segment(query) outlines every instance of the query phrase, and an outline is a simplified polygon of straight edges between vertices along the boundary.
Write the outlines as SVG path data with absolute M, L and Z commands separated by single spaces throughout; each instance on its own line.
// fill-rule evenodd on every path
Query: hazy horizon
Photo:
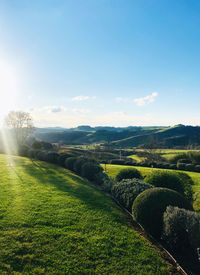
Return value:
M 10 110 L 20 110 L 28 112 L 32 115 L 36 127 L 62 127 L 69 128 L 81 125 L 126 127 L 131 125 L 136 126 L 165 126 L 181 124 L 196 126 L 200 124 L 200 110 L 199 106 L 200 96 L 200 68 L 199 64 L 200 32 L 200 2 L 180 0 L 175 1 L 115 0 L 108 0 L 94 1 L 90 0 L 28 1 L 22 0 L 16 1 L 0 0 L 0 89 L 2 98 L 0 107 L 0 125 L 4 117 Z

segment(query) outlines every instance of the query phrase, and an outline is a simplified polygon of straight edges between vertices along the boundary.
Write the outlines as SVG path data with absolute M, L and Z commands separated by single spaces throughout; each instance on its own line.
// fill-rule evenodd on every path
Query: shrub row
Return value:
M 110 164 L 121 165 L 135 166 L 148 167 L 158 168 L 175 170 L 179 170 L 195 172 L 200 172 L 200 165 L 197 164 L 187 163 L 187 160 L 183 159 L 179 160 L 184 162 L 171 163 L 158 163 L 160 162 L 154 163 L 149 164 L 151 163 L 142 162 L 138 163 L 131 161 L 126 160 L 114 159 L 109 162 Z M 108 161 L 102 161 L 102 163 L 108 163 Z
M 43 161 L 49 162 L 55 164 L 57 164 L 66 168 L 91 181 L 95 182 L 98 184 L 102 184 L 106 178 L 107 177 L 103 172 L 103 170 L 101 166 L 96 162 L 94 160 L 85 158 L 81 156 L 79 157 L 74 157 L 70 154 L 60 153 L 60 154 L 54 151 L 41 150 L 37 149 L 30 148 L 26 146 L 21 146 L 19 149 L 18 153 L 22 156 L 24 156 L 37 159 Z

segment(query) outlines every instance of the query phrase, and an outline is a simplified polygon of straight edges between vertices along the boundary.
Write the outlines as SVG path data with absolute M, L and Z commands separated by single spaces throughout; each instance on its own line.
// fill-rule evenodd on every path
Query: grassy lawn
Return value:
M 107 173 L 110 176 L 114 178 L 118 173 L 121 169 L 127 168 L 131 168 L 131 167 L 135 168 L 139 170 L 143 176 L 145 176 L 152 172 L 152 168 L 144 167 L 138 167 L 119 165 L 106 165 Z M 200 173 L 192 172 L 180 171 L 178 172 L 182 172 L 186 173 L 191 176 L 195 184 L 193 185 L 194 197 L 197 195 L 197 198 L 194 203 L 194 209 L 199 211 L 200 209 Z M 158 170 L 163 170 L 158 168 L 153 168 L 153 171 Z M 168 170 L 171 171 L 175 171 L 173 170 Z M 103 165 L 102 165 L 103 167 L 105 166 Z M 166 169 L 165 170 L 166 172 Z
M 33 162 L 26 158 L 0 155 L 0 171 L 1 179 L 0 186 L 0 274 L 127 274 L 173 274 L 172 267 L 165 262 L 154 247 L 133 229 L 129 219 L 113 201 L 81 178 L 60 167 L 42 162 Z

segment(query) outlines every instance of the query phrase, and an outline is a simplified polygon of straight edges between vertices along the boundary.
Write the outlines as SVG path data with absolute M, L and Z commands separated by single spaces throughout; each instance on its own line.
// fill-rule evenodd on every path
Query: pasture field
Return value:
M 168 160 L 173 157 L 177 155 L 178 154 L 192 152 L 200 152 L 200 150 L 187 150 L 165 149 L 159 149 L 156 151 L 162 155 L 162 157 L 163 157 Z M 130 155 L 129 158 L 133 158 L 134 159 L 138 162 L 146 161 L 145 160 L 145 158 L 143 157 L 138 156 L 137 154 L 132 154 L 134 155 Z M 145 150 L 142 149 L 136 149 L 136 152 L 141 152 Z
M 101 274 L 175 274 L 173 267 L 162 259 L 159 251 L 138 233 L 134 229 L 129 219 L 111 199 L 86 181 L 65 169 L 58 166 L 21 157 L 0 155 L 0 240 L 0 274 Z
M 139 170 L 143 176 L 145 176 L 149 174 L 153 171 L 159 170 L 163 170 L 166 171 L 166 169 L 154 168 L 153 169 L 148 167 L 140 167 L 136 166 L 136 167 L 131 166 L 117 165 L 108 165 L 107 163 L 106 168 L 107 174 L 111 177 L 115 178 L 115 177 L 121 169 L 128 168 L 135 168 Z M 170 171 L 175 171 L 187 173 L 193 180 L 194 181 L 194 185 L 192 186 L 194 193 L 194 198 L 196 198 L 196 199 L 193 205 L 195 210 L 200 211 L 200 173 L 183 171 L 173 170 L 167 170 Z M 102 165 L 103 168 L 105 168 L 105 165 Z

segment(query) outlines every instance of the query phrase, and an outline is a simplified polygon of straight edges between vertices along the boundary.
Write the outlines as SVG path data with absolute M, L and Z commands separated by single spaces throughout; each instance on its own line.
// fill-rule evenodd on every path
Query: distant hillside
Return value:
M 98 143 L 108 143 L 113 145 L 113 146 L 125 148 L 134 147 L 143 147 L 147 145 L 152 144 L 160 148 L 185 148 L 189 146 L 200 147 L 200 127 L 196 127 L 190 126 L 179 125 L 172 127 L 134 127 L 132 126 L 124 128 L 107 127 L 91 127 L 87 125 L 83 125 L 76 128 L 66 129 L 57 127 L 55 128 L 43 128 L 41 129 L 37 128 L 35 135 L 38 139 L 49 142 L 54 143 L 62 142 L 63 144 L 70 145 L 86 145 Z
M 35 133 L 35 137 L 41 140 L 48 142 L 55 143 L 62 142 L 63 144 L 70 145 L 90 144 L 97 143 L 112 143 L 110 142 L 121 140 L 138 135 L 143 135 L 153 133 L 155 129 L 153 129 L 138 127 L 117 128 L 111 127 L 97 127 L 93 128 L 89 126 L 80 126 L 73 129 L 63 129 L 65 130 L 59 129 L 54 130 L 48 129 L 37 129 Z M 159 128 L 160 130 L 164 128 Z M 158 129 L 156 128 L 156 132 Z
M 176 125 L 178 126 L 171 127 L 164 129 L 155 131 L 152 133 L 148 133 L 144 135 L 138 135 L 121 140 L 115 141 L 112 142 L 112 144 L 118 147 L 133 147 L 142 146 L 140 147 L 150 144 L 157 145 L 157 147 L 162 148 L 184 147 L 193 146 L 200 146 L 200 127 L 187 126 L 181 125 Z

